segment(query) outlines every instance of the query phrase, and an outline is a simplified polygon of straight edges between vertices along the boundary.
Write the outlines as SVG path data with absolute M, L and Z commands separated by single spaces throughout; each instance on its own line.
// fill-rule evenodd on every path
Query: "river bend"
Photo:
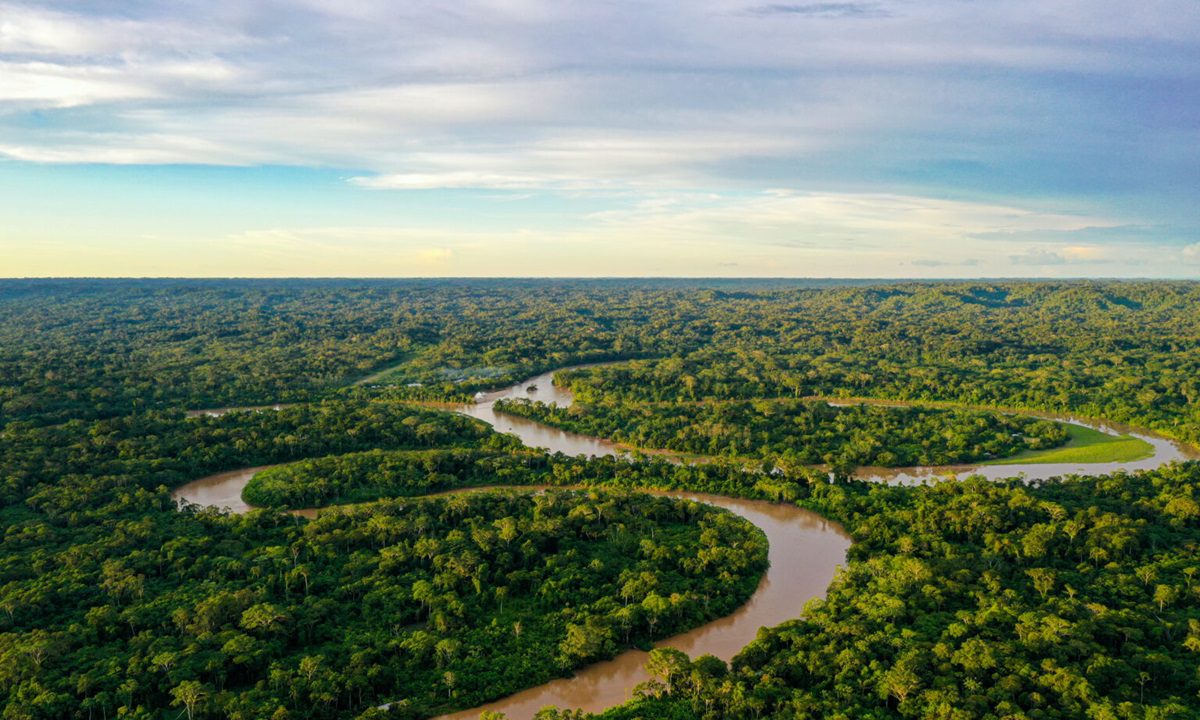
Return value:
M 752 597 L 732 614 L 657 644 L 676 648 L 694 657 L 706 653 L 728 660 L 756 637 L 759 628 L 773 626 L 799 616 L 804 604 L 814 598 L 822 598 L 839 565 L 843 564 L 851 541 L 841 526 L 816 514 L 790 505 L 683 492 L 661 494 L 704 502 L 731 511 L 761 528 L 769 539 L 769 567 Z M 547 704 L 597 712 L 630 699 L 633 688 L 648 678 L 644 668 L 646 653 L 632 649 L 608 661 L 587 666 L 570 678 L 558 679 L 478 708 L 443 716 L 443 720 L 474 720 L 484 710 L 503 712 L 512 720 L 526 720 Z M 1123 463 L 972 465 L 925 468 L 861 468 L 857 475 L 864 479 L 892 483 L 916 483 L 939 478 L 979 475 L 992 479 L 1020 476 L 1031 481 L 1074 473 L 1104 474 L 1121 470 L 1151 469 L 1169 462 L 1197 457 L 1196 452 L 1184 444 L 1133 429 L 1071 417 L 1042 415 L 1038 416 L 1079 424 L 1110 433 L 1128 433 L 1146 441 L 1155 449 L 1151 458 Z M 566 406 L 574 400 L 569 390 L 553 385 L 551 371 L 502 390 L 480 395 L 475 403 L 447 405 L 448 409 L 482 420 L 501 432 L 516 434 L 527 446 L 573 455 L 600 456 L 623 456 L 628 452 L 611 441 L 552 428 L 529 419 L 497 412 L 493 407 L 496 399 L 526 398 Z M 240 498 L 242 489 L 262 466 L 213 475 L 178 487 L 173 494 L 177 500 L 243 513 L 252 508 Z M 213 415 L 246 408 L 224 408 L 190 413 Z M 300 511 L 310 517 L 318 510 Z

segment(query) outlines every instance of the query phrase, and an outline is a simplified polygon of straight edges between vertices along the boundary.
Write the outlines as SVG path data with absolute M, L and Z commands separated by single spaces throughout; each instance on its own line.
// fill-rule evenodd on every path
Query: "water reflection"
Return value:
M 591 457 L 620 455 L 625 453 L 615 444 L 604 439 L 565 431 L 547 426 L 532 420 L 499 412 L 494 409 L 495 402 L 500 399 L 526 399 L 556 404 L 560 407 L 568 407 L 573 401 L 572 392 L 552 384 L 553 375 L 557 370 L 534 377 L 509 388 L 478 396 L 475 403 L 448 405 L 449 409 L 484 421 L 500 432 L 516 434 L 528 447 L 544 448 L 552 452 L 562 452 L 568 455 L 583 455 Z

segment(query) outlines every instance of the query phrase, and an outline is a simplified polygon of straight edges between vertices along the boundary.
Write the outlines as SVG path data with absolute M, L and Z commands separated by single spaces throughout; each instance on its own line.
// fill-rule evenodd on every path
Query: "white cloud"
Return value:
M 1088 262 L 1093 262 L 1103 260 L 1108 254 L 1107 249 L 1094 246 L 1067 245 L 1060 250 L 1061 255 L 1069 261 Z
M 40 55 L 61 55 L 84 56 L 119 52 L 138 38 L 139 23 L 101 18 L 88 18 L 9 3 L 0 3 L 0 53 Z
M 1045 231 L 1056 232 L 1115 224 L 1103 218 L 1045 212 L 1001 204 L 978 203 L 908 195 L 864 193 L 820 193 L 773 191 L 745 196 L 682 195 L 645 201 L 634 209 L 600 213 L 592 217 L 609 227 L 635 226 L 680 236 L 757 237 L 772 245 L 840 247 L 858 244 L 887 248 L 915 245 L 963 245 L 971 242 L 983 248 L 995 244 L 971 239 L 983 230 L 999 229 L 1017 232 Z M 1069 251 L 1080 255 L 1086 249 L 1074 246 Z
M 569 217 L 556 227 L 529 223 L 526 216 L 489 206 L 490 210 L 369 224 L 287 225 L 287 217 L 276 214 L 270 225 L 231 232 L 228 220 L 205 227 L 176 228 L 164 220 L 142 217 L 106 234 L 72 232 L 56 234 L 53 228 L 37 229 L 35 235 L 0 230 L 0 254 L 9 273 L 20 275 L 76 275 L 437 276 L 522 276 L 617 275 L 915 277 L 971 276 L 975 277 L 1181 274 L 1179 250 L 1138 238 L 1134 243 L 1093 246 L 1077 237 L 1062 242 L 1014 243 L 979 237 L 980 227 L 1001 226 L 1050 237 L 1106 226 L 1106 217 L 1066 215 L 1003 203 L 972 203 L 913 195 L 853 193 L 814 193 L 778 190 L 752 193 L 640 192 L 606 194 L 605 204 L 628 203 L 624 208 Z M 234 222 L 234 227 L 254 222 L 252 214 Z
M 1179 187 L 1196 174 L 1195 107 L 1186 91 L 1200 83 L 1200 19 L 1192 0 L 1162 0 L 1133 7 L 1111 0 L 772 2 L 753 0 L 566 2 L 555 0 L 468 0 L 443 4 L 371 0 L 212 0 L 205 2 L 0 2 L 0 156 L 33 163 L 276 165 L 340 169 L 356 187 L 378 190 L 489 188 L 506 193 L 552 191 L 570 199 L 604 196 L 604 212 L 569 218 L 530 213 L 527 233 L 509 226 L 486 233 L 341 227 L 288 230 L 274 267 L 295 268 L 284 255 L 300 247 L 334 254 L 341 243 L 397 252 L 388 273 L 432 263 L 465 272 L 494 257 L 481 247 L 539 247 L 538 263 L 567 247 L 586 256 L 591 247 L 623 247 L 650 271 L 674 255 L 695 258 L 695 272 L 888 274 L 904 261 L 912 268 L 1044 269 L 1117 268 L 1136 242 L 1152 245 L 1172 222 L 1186 227 L 1195 210 L 1168 208 L 1171 218 L 1081 212 L 1109 197 Z M 595 251 L 586 267 L 617 269 Z M 269 234 L 252 237 L 256 253 L 270 246 Z M 641 200 L 613 210 L 616 195 Z M 828 190 L 762 192 L 776 186 Z M 1182 265 L 1176 243 L 1162 253 Z M 991 197 L 984 203 L 944 198 Z
M 801 149 L 797 138 L 723 132 L 688 132 L 668 133 L 624 131 L 605 134 L 593 132 L 557 134 L 533 140 L 507 151 L 483 145 L 452 150 L 415 150 L 403 158 L 407 171 L 351 178 L 356 185 L 377 189 L 483 188 L 506 189 L 541 188 L 571 190 L 686 186 L 703 180 L 703 164 L 733 161 L 739 158 L 796 152 Z
M 1028 0 L 993 3 L 797 3 L 814 10 L 769 19 L 749 11 L 764 4 L 738 0 L 588 3 L 498 0 L 445 4 L 392 3 L 374 0 L 133 5 L 119 13 L 64 4 L 59 9 L 0 2 L 0 130 L 14 158 L 63 162 L 129 158 L 136 162 L 273 163 L 361 168 L 376 175 L 359 182 L 372 187 L 460 187 L 471 178 L 491 187 L 574 186 L 668 178 L 686 184 L 743 177 L 728 167 L 768 159 L 801 167 L 832 152 L 872 154 L 890 138 L 929 134 L 939 138 L 942 153 L 971 152 L 960 137 L 1023 131 L 1031 115 L 1041 119 L 1067 100 L 1030 92 L 1003 74 L 982 89 L 961 68 L 1100 73 L 1195 72 L 1185 53 L 1124 52 L 1096 41 L 1116 37 L 1186 44 L 1200 35 L 1200 21 L 1177 0 L 1109 16 L 1077 2 L 1048 7 Z M 4 122 L 22 111 L 101 107 L 86 123 L 30 127 Z
M 1040 268 L 1063 265 L 1067 263 L 1067 258 L 1061 253 L 1054 250 L 1043 248 L 1031 248 L 1023 253 L 1011 256 L 1010 260 L 1013 265 Z
M 290 258 L 331 253 L 371 258 L 374 268 L 359 267 L 368 274 L 388 274 L 389 258 L 405 264 L 424 263 L 433 274 L 563 274 L 562 265 L 549 269 L 564 257 L 582 258 L 588 274 L 705 274 L 894 276 L 914 256 L 927 258 L 907 265 L 920 274 L 1010 275 L 1013 263 L 1040 268 L 1067 263 L 1067 257 L 1095 259 L 1100 255 L 1085 246 L 1052 246 L 1010 259 L 1008 246 L 971 237 L 979 228 L 997 225 L 1027 230 L 1093 227 L 1105 222 L 1104 218 L 1067 216 L 1001 205 L 961 202 L 916 196 L 864 194 L 816 194 L 779 191 L 729 196 L 705 193 L 653 194 L 622 210 L 591 214 L 565 230 L 500 227 L 488 230 L 453 227 L 337 227 L 265 230 L 242 233 L 233 238 L 238 246 Z
M 125 74 L 111 68 L 65 66 L 42 62 L 17 63 L 0 61 L 0 97 L 6 103 L 30 107 L 59 108 L 152 97 L 156 95 L 150 89 L 131 81 Z
M 229 165 L 252 164 L 256 158 L 265 162 L 269 156 L 250 153 L 239 153 L 226 146 L 201 138 L 185 135 L 110 135 L 107 139 L 119 142 L 97 143 L 92 135 L 82 134 L 64 135 L 64 141 L 54 146 L 9 144 L 0 142 L 0 156 L 28 162 L 45 163 L 85 163 L 119 165 L 193 164 L 200 157 L 208 158 L 210 164 Z
M 425 173 L 401 173 L 364 177 L 351 178 L 351 182 L 366 188 L 377 189 L 442 189 L 465 188 L 517 189 L 544 188 L 558 185 L 557 180 L 543 175 L 505 175 L 479 172 L 446 170 L 448 171 Z

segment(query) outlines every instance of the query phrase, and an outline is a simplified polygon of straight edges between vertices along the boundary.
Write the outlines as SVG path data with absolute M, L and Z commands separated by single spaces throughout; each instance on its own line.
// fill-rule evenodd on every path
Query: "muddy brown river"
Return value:
M 733 614 L 656 644 L 676 648 L 693 657 L 707 653 L 728 660 L 756 637 L 759 628 L 773 626 L 798 616 L 807 601 L 822 597 L 852 542 L 840 525 L 794 506 L 692 493 L 674 492 L 661 494 L 703 502 L 729 510 L 761 528 L 769 540 L 769 567 L 752 597 Z M 649 678 L 643 669 L 647 654 L 641 651 L 626 651 L 612 660 L 585 667 L 573 676 L 534 687 L 487 705 L 445 716 L 441 720 L 475 720 L 483 710 L 503 712 L 512 720 L 527 720 L 547 704 L 596 712 L 628 700 L 637 684 Z M 1128 433 L 1149 442 L 1155 451 L 1151 457 L 1130 463 L 1032 464 L 922 468 L 861 468 L 858 477 L 889 483 L 915 483 L 951 476 L 983 475 L 992 479 L 1020 476 L 1033 480 L 1084 472 L 1093 474 L 1153 468 L 1169 462 L 1196 457 L 1196 451 L 1184 445 L 1140 431 L 1068 417 L 1052 417 L 1112 433 Z M 499 391 L 480 395 L 475 403 L 451 405 L 447 408 L 482 420 L 501 432 L 516 434 L 526 445 L 573 455 L 624 455 L 624 451 L 611 441 L 555 429 L 525 418 L 495 412 L 494 403 L 499 398 L 527 398 L 567 406 L 573 401 L 570 392 L 552 384 L 553 371 Z M 213 475 L 176 488 L 176 500 L 242 512 L 252 509 L 241 498 L 241 491 L 256 472 L 264 468 L 258 467 Z M 199 410 L 191 413 L 215 415 L 243 408 Z M 267 410 L 276 406 L 244 409 Z M 303 511 L 309 517 L 318 511 Z

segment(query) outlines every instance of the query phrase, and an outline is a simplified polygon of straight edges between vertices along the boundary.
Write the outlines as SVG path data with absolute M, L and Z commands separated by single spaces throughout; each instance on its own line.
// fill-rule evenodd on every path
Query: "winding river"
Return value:
M 1043 412 L 1022 412 L 1034 417 L 1078 425 L 1114 435 L 1129 435 L 1147 442 L 1154 451 L 1147 457 L 1139 460 L 1105 463 L 1035 463 L 992 465 L 959 465 L 897 468 L 863 467 L 856 470 L 856 476 L 864 480 L 897 484 L 912 484 L 951 477 L 962 479 L 976 475 L 992 480 L 1022 476 L 1029 482 L 1067 475 L 1084 473 L 1096 475 L 1156 468 L 1171 462 L 1200 458 L 1200 452 L 1188 445 L 1137 428 L 1072 415 Z M 516 434 L 528 447 L 538 447 L 571 455 L 626 455 L 630 449 L 608 440 L 560 430 L 529 419 L 497 412 L 494 408 L 495 400 L 526 398 L 567 407 L 573 402 L 573 393 L 552 383 L 556 369 L 507 388 L 479 396 L 476 403 L 445 405 L 448 409 L 483 420 L 499 431 Z M 883 402 L 875 404 L 906 406 L 912 403 Z M 830 401 L 830 404 L 848 404 L 855 401 Z
M 684 492 L 661 493 L 711 504 L 742 516 L 763 530 L 769 541 L 769 567 L 752 598 L 732 614 L 684 634 L 662 641 L 657 645 L 677 648 L 694 657 L 706 653 L 728 660 L 753 639 L 761 627 L 777 625 L 798 615 L 806 601 L 823 596 L 852 541 L 841 526 L 795 506 Z M 626 701 L 637 684 L 649 678 L 643 669 L 647 653 L 629 650 L 613 659 L 583 668 L 576 675 L 537 686 L 485 706 L 445 716 L 442 720 L 475 720 L 483 710 L 503 712 L 512 720 L 526 720 L 547 704 L 596 712 Z M 1082 472 L 1094 474 L 1153 468 L 1169 462 L 1198 457 L 1195 450 L 1180 443 L 1134 429 L 1070 417 L 1040 416 L 1075 423 L 1107 432 L 1131 434 L 1148 442 L 1155 452 L 1147 459 L 1123 463 L 1053 464 L 1027 464 L 922 468 L 862 468 L 858 473 L 860 478 L 891 483 L 916 483 L 949 476 L 981 475 L 993 479 L 1022 475 L 1029 481 Z M 570 391 L 553 385 L 551 371 L 505 389 L 479 396 L 476 403 L 449 405 L 448 409 L 482 420 L 501 432 L 516 434 L 526 445 L 574 455 L 623 455 L 627 451 L 610 441 L 552 428 L 525 418 L 498 413 L 493 404 L 500 398 L 528 398 L 567 406 L 573 401 Z M 241 491 L 261 466 L 213 475 L 176 488 L 175 499 L 243 513 L 252 508 L 241 499 Z M 244 408 L 224 408 L 191 413 L 215 415 Z M 310 517 L 318 511 L 300 511 Z

